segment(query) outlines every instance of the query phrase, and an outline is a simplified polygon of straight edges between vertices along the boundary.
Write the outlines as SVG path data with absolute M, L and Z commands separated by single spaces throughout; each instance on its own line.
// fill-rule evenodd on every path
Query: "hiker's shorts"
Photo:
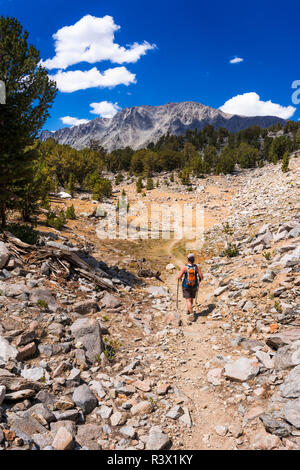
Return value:
M 197 289 L 197 287 L 182 287 L 183 294 L 183 298 L 187 299 L 191 298 L 195 298 Z

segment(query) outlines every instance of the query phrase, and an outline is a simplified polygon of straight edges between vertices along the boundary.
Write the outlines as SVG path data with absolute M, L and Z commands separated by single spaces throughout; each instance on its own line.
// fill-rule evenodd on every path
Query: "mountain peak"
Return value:
M 84 124 L 70 128 L 63 128 L 51 134 L 47 131 L 43 131 L 40 136 L 41 140 L 45 140 L 51 136 L 59 143 L 66 144 L 78 149 L 89 146 L 91 140 L 99 141 L 108 151 L 129 146 L 135 150 L 146 146 L 151 142 L 157 142 L 161 136 L 169 131 L 173 134 L 178 135 L 184 134 L 187 129 L 199 130 L 208 125 L 212 125 L 216 128 L 223 127 L 232 132 L 236 132 L 256 124 L 264 128 L 285 120 L 272 116 L 264 116 L 250 117 L 228 114 L 203 104 L 192 101 L 184 102 L 172 102 L 157 106 L 145 105 L 124 108 L 112 118 L 97 118 Z

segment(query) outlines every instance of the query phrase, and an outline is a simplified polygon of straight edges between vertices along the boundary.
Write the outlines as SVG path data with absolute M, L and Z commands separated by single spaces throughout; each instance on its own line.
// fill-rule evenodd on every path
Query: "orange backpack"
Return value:
M 197 277 L 196 270 L 196 266 L 189 266 L 188 264 L 187 268 L 186 283 L 187 287 L 195 287 L 196 285 L 196 275 Z

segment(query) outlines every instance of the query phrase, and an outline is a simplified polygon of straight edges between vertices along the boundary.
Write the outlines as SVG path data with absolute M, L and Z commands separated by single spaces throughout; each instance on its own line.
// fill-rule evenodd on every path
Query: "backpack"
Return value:
M 191 265 L 187 265 L 186 280 L 185 278 L 186 286 L 189 287 L 195 287 L 197 284 L 197 278 L 196 265 L 190 266 Z

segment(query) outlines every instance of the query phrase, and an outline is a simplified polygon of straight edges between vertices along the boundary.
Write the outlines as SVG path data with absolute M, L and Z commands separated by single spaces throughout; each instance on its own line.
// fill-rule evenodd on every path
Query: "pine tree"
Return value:
M 74 196 L 75 184 L 75 179 L 73 173 L 71 173 L 69 177 L 68 185 L 67 190 L 72 197 Z
M 40 57 L 38 50 L 27 42 L 28 36 L 17 19 L 0 16 L 0 78 L 6 85 L 6 104 L 0 106 L 0 214 L 2 227 L 6 225 L 6 214 L 8 205 L 13 207 L 15 198 L 13 188 L 19 184 L 24 184 L 26 179 L 30 180 L 32 172 L 31 168 L 35 153 L 25 151 L 33 142 L 48 117 L 48 111 L 55 97 L 57 91 L 55 82 L 50 80 L 46 69 L 39 65 Z
M 151 177 L 150 176 L 147 180 L 146 188 L 147 190 L 151 190 L 155 188 L 154 187 L 153 181 Z
M 139 177 L 136 183 L 136 189 L 138 193 L 141 193 L 143 188 L 143 184 L 142 177 Z
M 284 172 L 284 173 L 289 171 L 289 152 L 285 152 L 283 156 L 282 165 L 281 170 L 282 168 L 282 172 Z

